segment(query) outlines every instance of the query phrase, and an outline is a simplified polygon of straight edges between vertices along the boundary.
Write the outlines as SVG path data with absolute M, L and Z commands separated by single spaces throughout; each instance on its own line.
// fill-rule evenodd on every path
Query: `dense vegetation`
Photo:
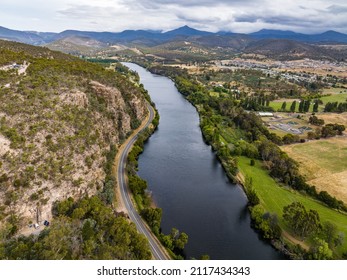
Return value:
M 0 245 L 0 259 L 49 259 L 85 259 L 151 259 L 151 254 L 148 243 L 144 236 L 139 234 L 134 224 L 130 223 L 126 218 L 120 216 L 102 202 L 97 196 L 88 198 L 84 198 L 76 202 L 71 198 L 55 203 L 53 210 L 55 218 L 51 226 L 41 232 L 39 236 L 32 235 L 27 237 L 21 236 L 15 239 L 11 239 L 4 242 Z
M 112 167 L 117 147 L 133 129 L 137 127 L 146 112 L 143 90 L 133 85 L 126 73 L 108 70 L 97 64 L 86 62 L 74 57 L 46 49 L 17 43 L 0 41 L 0 197 L 2 206 L 0 208 L 0 258 L 85 259 L 94 258 L 147 259 L 151 257 L 146 239 L 136 233 L 136 227 L 113 211 L 115 179 L 112 175 Z M 46 218 L 52 224 L 38 236 L 20 236 L 23 230 L 32 232 L 33 224 L 43 222 Z M 52 217 L 52 204 L 56 206 Z

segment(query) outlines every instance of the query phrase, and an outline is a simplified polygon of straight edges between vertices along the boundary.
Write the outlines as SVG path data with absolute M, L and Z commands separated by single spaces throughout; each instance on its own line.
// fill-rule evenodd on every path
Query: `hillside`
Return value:
M 107 47 L 107 44 L 101 42 L 94 39 L 88 38 L 90 37 L 70 36 L 72 37 L 66 37 L 62 39 L 58 40 L 55 41 L 46 45 L 49 49 L 66 53 L 73 54 L 91 54 L 94 52 Z
M 347 42 L 347 35 L 333 31 L 329 31 L 319 34 L 308 34 L 296 33 L 291 31 L 271 30 L 264 29 L 250 34 L 243 34 L 223 32 L 212 33 L 191 28 L 187 25 L 167 32 L 143 30 L 126 30 L 118 33 L 68 30 L 58 33 L 49 33 L 20 31 L 12 30 L 0 27 L 0 38 L 37 45 L 43 45 L 52 49 L 75 55 L 96 56 L 115 56 L 119 55 L 132 56 L 137 55 L 134 49 L 143 49 L 145 53 L 156 56 L 168 62 L 193 61 L 203 61 L 217 59 L 226 59 L 232 55 L 241 53 L 261 55 L 271 59 L 282 60 L 292 60 L 304 58 L 319 60 L 345 61 L 347 51 L 333 46 L 345 46 Z M 110 47 L 111 46 L 121 46 L 121 50 Z
M 100 66 L 60 53 L 51 51 L 46 48 L 28 46 L 23 44 L 0 41 L 0 228 L 3 236 L 10 237 L 19 233 L 30 234 L 34 229 L 27 226 L 45 220 L 51 221 L 54 203 L 71 197 L 76 201 L 83 197 L 97 195 L 106 203 L 112 203 L 114 183 L 110 177 L 105 179 L 107 169 L 112 164 L 115 148 L 110 152 L 110 147 L 116 147 L 133 128 L 137 127 L 147 112 L 142 92 L 120 74 L 110 70 L 105 70 Z
M 308 58 L 314 59 L 329 60 L 337 60 L 342 59 L 342 53 L 337 51 L 329 51 L 325 48 L 317 46 L 291 40 L 283 39 L 265 39 L 250 43 L 244 50 L 245 53 L 252 53 L 257 54 L 264 55 L 270 58 L 281 60 L 286 60 Z

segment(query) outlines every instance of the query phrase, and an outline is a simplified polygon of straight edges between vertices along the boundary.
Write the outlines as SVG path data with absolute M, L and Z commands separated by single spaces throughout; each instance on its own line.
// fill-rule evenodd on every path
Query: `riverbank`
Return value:
M 207 254 L 213 259 L 283 259 L 282 255 L 277 253 L 271 246 L 259 239 L 255 231 L 249 227 L 250 219 L 246 206 L 247 201 L 242 189 L 226 179 L 222 166 L 216 159 L 215 154 L 208 145 L 204 142 L 199 124 L 199 116 L 195 109 L 177 90 L 173 82 L 165 77 L 153 75 L 139 67 L 133 67 L 143 78 L 144 83 L 157 107 L 161 116 L 159 129 L 146 144 L 144 150 L 139 159 L 139 177 L 145 178 L 159 206 L 163 208 L 162 232 L 169 233 L 173 224 L 189 234 L 189 242 L 184 251 L 187 258 L 199 258 Z M 241 247 L 236 244 L 248 244 Z
M 119 168 L 121 157 L 121 156 L 124 152 L 125 148 L 129 145 L 130 141 L 143 130 L 146 126 L 150 119 L 150 113 L 148 109 L 148 113 L 146 117 L 142 122 L 140 126 L 132 132 L 123 144 L 118 147 L 118 151 L 114 160 L 114 164 L 112 170 L 112 174 L 116 175 Z M 115 207 L 117 212 L 122 212 L 128 215 L 129 214 L 124 202 L 122 198 L 120 186 L 120 180 L 119 176 L 116 176 L 116 187 L 115 185 L 116 196 L 114 201 Z M 127 178 L 126 176 L 126 180 L 127 182 Z
M 171 76 L 182 95 L 195 106 L 200 116 L 200 126 L 206 142 L 213 147 L 227 175 L 233 182 L 237 180 L 244 186 L 244 176 L 250 176 L 253 181 L 253 186 L 254 192 L 258 198 L 260 205 L 257 209 L 262 211 L 263 215 L 273 215 L 278 223 L 284 234 L 277 237 L 277 241 L 272 238 L 267 237 L 276 248 L 284 252 L 292 258 L 303 258 L 306 254 L 309 244 L 303 243 L 293 236 L 282 216 L 284 207 L 294 202 L 299 201 L 308 209 L 317 211 L 323 224 L 333 220 L 339 231 L 346 233 L 347 217 L 346 215 L 330 208 L 309 196 L 298 192 L 289 187 L 286 188 L 278 185 L 275 181 L 261 165 L 259 161 L 255 161 L 255 168 L 250 162 L 255 156 L 244 161 L 242 166 L 238 161 L 241 159 L 231 155 L 229 147 L 235 148 L 239 143 L 240 138 L 231 140 L 226 138 L 223 129 L 233 130 L 227 126 L 228 120 L 216 112 L 220 105 L 217 100 L 210 97 L 204 90 L 202 86 L 189 80 L 186 76 L 179 76 L 176 69 L 167 69 L 161 68 L 150 69 L 157 74 Z M 346 249 L 346 243 L 334 250 L 336 258 L 341 258 Z M 244 149 L 251 149 L 247 153 L 258 153 L 258 151 L 254 152 L 246 141 L 243 141 Z M 249 192 L 244 188 L 245 194 L 249 197 Z M 264 235 L 269 236 L 268 228 Z M 246 133 L 241 138 L 247 139 Z M 311 242 L 311 239 L 307 239 L 306 242 Z M 245 174 L 240 175 L 239 170 Z M 239 147 L 238 153 L 242 153 Z M 263 227 L 268 225 L 257 225 Z

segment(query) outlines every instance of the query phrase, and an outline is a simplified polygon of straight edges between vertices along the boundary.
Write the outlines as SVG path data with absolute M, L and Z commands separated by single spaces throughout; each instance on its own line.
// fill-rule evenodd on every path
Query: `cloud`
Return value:
M 329 13 L 338 14 L 347 14 L 347 6 L 337 5 L 332 5 L 328 7 L 327 10 Z
M 52 0 L 48 1 L 40 0 L 2 0 L 2 6 L 0 12 L 0 25 L 22 29 L 33 29 L 41 31 L 61 31 L 65 29 L 73 29 L 103 31 L 121 31 L 125 29 L 159 29 L 166 30 L 173 29 L 186 24 L 192 27 L 210 31 L 216 31 L 220 30 L 238 32 L 252 32 L 264 28 L 291 30 L 306 33 L 315 33 L 331 29 L 347 33 L 347 7 L 344 0 L 310 0 L 306 1 L 298 0 L 218 0 L 118 0 Z M 30 20 L 37 17 L 38 21 Z

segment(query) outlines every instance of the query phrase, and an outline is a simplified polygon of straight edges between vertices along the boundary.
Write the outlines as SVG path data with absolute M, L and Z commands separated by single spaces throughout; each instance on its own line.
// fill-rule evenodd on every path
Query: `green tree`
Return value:
M 185 233 L 183 232 L 182 231 L 174 241 L 174 245 L 177 249 L 182 250 L 183 250 L 185 246 L 188 242 L 188 235 Z
M 332 259 L 333 253 L 331 249 L 329 247 L 328 243 L 323 240 L 318 238 L 319 237 L 315 237 L 309 251 L 310 257 L 311 259 L 320 260 L 327 260 Z
M 140 194 L 140 195 L 144 194 L 145 189 L 146 191 L 147 186 L 147 182 L 136 175 L 131 175 L 133 176 L 129 176 L 129 186 L 132 191 L 135 195 Z
M 146 208 L 141 211 L 141 214 L 147 222 L 149 226 L 150 226 L 155 234 L 159 234 L 161 221 L 162 217 L 162 209 L 160 208 Z
M 287 104 L 285 100 L 282 104 L 281 109 L 282 111 L 286 111 L 286 106 Z
M 283 219 L 287 222 L 294 232 L 296 234 L 303 238 L 304 238 L 317 232 L 321 228 L 319 216 L 317 211 L 311 209 L 307 211 L 302 203 L 298 202 L 293 202 L 292 204 L 288 205 L 283 208 Z
M 290 112 L 294 113 L 296 109 L 296 100 L 294 100 L 291 105 L 290 110 Z
M 323 225 L 322 235 L 323 235 L 325 241 L 329 244 L 329 248 L 333 249 L 334 248 L 343 244 L 344 238 L 343 234 L 342 233 L 338 231 L 337 226 L 329 221 L 326 221 Z
M 318 108 L 319 104 L 318 100 L 316 100 L 313 107 L 313 112 L 318 112 Z

